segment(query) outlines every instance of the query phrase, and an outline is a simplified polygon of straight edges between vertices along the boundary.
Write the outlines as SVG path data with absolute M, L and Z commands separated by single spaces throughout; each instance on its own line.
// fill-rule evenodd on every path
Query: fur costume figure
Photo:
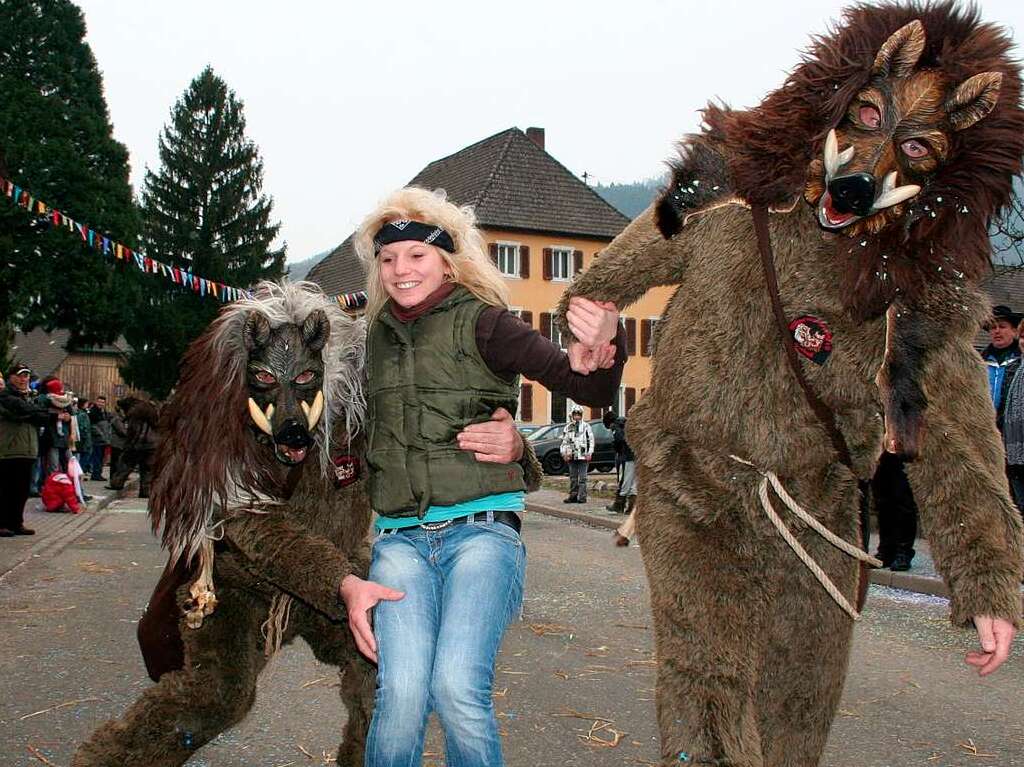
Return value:
M 154 529 L 161 525 L 171 560 L 139 630 L 149 669 L 158 680 L 118 719 L 101 726 L 75 754 L 74 767 L 181 766 L 198 748 L 244 717 L 254 702 L 257 677 L 279 645 L 303 636 L 320 662 L 336 665 L 341 673 L 340 694 L 349 716 L 337 759 L 338 765 L 360 765 L 374 694 L 375 669 L 355 649 L 336 588 L 351 571 L 365 576 L 369 563 L 368 535 L 370 519 L 362 461 L 364 324 L 345 315 L 312 284 L 279 285 L 261 284 L 254 299 L 231 303 L 186 353 L 175 397 L 165 413 L 150 506 Z M 157 640 L 167 646 L 146 646 L 146 624 L 160 608 L 172 619 Z
M 1001 624 L 1007 645 L 1021 617 L 1022 528 L 1008 494 L 1003 452 L 981 364 L 970 342 L 989 312 L 974 280 L 989 267 L 988 222 L 1009 198 L 1024 152 L 1024 127 L 1019 76 L 1005 32 L 979 20 L 976 9 L 931 3 L 853 7 L 836 30 L 818 39 L 781 88 L 748 112 L 709 105 L 702 134 L 686 137 L 665 193 L 614 240 L 563 298 L 561 322 L 573 294 L 626 307 L 655 285 L 678 285 L 659 323 L 651 384 L 629 415 L 628 438 L 635 450 L 640 484 L 638 527 L 651 593 L 658 662 L 657 707 L 664 765 L 695 764 L 735 767 L 808 767 L 819 763 L 845 678 L 858 584 L 859 482 L 871 477 L 883 448 L 917 459 L 906 467 L 938 567 L 952 592 L 952 622 L 957 626 Z M 796 557 L 799 546 L 821 567 L 817 576 Z M 810 526 L 819 523 L 838 537 L 833 545 Z M 791 527 L 792 543 L 782 540 L 781 527 Z

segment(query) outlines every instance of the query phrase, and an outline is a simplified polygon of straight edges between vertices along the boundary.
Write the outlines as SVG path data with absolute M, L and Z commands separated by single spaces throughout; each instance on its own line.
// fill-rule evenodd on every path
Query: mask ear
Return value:
M 318 351 L 323 348 L 330 336 L 330 325 L 324 310 L 317 309 L 309 314 L 303 323 L 301 331 L 303 342 L 312 351 Z
M 989 114 L 997 103 L 1001 85 L 1002 73 L 996 72 L 987 72 L 975 75 L 960 84 L 946 102 L 945 107 L 951 124 L 956 131 L 961 131 L 975 124 Z
M 250 311 L 246 318 L 243 333 L 243 337 L 246 349 L 250 352 L 255 349 L 265 347 L 270 339 L 271 330 L 269 320 L 262 312 L 256 311 Z
M 871 75 L 885 78 L 892 77 L 897 78 L 906 77 L 912 72 L 918 61 L 925 46 L 926 38 L 923 26 L 920 21 L 914 20 L 893 33 L 878 51 L 871 71 Z

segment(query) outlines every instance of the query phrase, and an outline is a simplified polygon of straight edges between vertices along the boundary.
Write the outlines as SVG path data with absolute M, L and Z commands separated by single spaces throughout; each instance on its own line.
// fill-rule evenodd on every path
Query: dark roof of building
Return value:
M 429 189 L 444 188 L 450 200 L 460 205 L 473 205 L 480 227 L 545 233 L 610 241 L 629 223 L 629 219 L 607 202 L 518 128 L 510 128 L 427 165 L 408 183 Z M 329 294 L 352 292 L 365 288 L 365 271 L 354 250 L 351 236 L 309 271 L 307 278 L 317 283 Z
M 611 240 L 629 223 L 628 219 L 518 128 L 510 128 L 429 164 L 411 180 L 410 184 L 430 189 L 444 188 L 453 202 L 473 205 L 480 226 Z
M 50 332 L 37 328 L 28 332 L 16 332 L 11 351 L 11 359 L 18 364 L 28 366 L 40 379 L 57 371 L 71 353 L 82 353 L 116 355 L 123 355 L 128 346 L 122 337 L 110 345 L 82 345 L 69 349 L 70 332 L 61 328 Z

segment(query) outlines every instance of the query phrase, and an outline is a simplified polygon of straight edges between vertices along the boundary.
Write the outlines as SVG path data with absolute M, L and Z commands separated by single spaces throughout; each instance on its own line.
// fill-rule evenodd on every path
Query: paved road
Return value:
M 658 752 L 652 705 L 654 678 L 644 578 L 638 549 L 612 549 L 609 532 L 530 513 L 525 530 L 530 560 L 524 620 L 510 628 L 498 664 L 496 699 L 509 767 L 653 764 Z M 0 765 L 67 765 L 74 745 L 105 718 L 119 713 L 148 683 L 134 641 L 135 623 L 164 562 L 138 501 L 117 501 L 103 515 L 101 520 L 61 551 L 45 553 L 8 574 L 0 583 L 0 690 Z M 978 681 L 960 661 L 969 637 L 948 627 L 943 600 L 874 588 L 865 620 L 857 629 L 851 673 L 824 763 L 828 767 L 962 766 L 1024 767 L 1024 655 L 1019 644 L 1009 666 L 989 680 Z M 261 681 L 256 709 L 243 724 L 214 742 L 188 763 L 194 767 L 294 767 L 324 764 L 322 755 L 333 750 L 342 716 L 332 684 L 332 670 L 317 665 L 305 645 L 285 648 Z M 425 764 L 439 767 L 443 762 L 437 727 L 431 730 Z

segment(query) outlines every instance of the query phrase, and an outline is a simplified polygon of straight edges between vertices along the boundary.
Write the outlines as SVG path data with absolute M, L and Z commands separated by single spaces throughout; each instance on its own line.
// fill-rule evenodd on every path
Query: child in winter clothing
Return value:
M 58 512 L 69 511 L 74 514 L 81 513 L 81 509 L 73 480 L 65 472 L 54 472 L 48 476 L 43 485 L 41 492 L 41 499 L 47 512 Z

